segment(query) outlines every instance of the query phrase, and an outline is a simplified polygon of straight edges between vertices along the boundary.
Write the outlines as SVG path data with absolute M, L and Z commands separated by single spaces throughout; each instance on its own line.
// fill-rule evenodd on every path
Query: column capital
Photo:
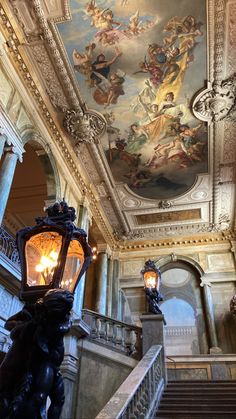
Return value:
M 7 153 L 11 153 L 16 155 L 18 160 L 21 162 L 23 161 L 22 154 L 20 150 L 14 145 L 13 144 L 11 145 L 6 145 L 4 148 L 4 152 Z
M 0 107 L 1 112 L 0 113 L 0 132 L 1 130 L 0 137 L 1 135 L 5 136 L 6 142 L 8 146 L 13 146 L 14 148 L 13 152 L 18 155 L 18 159 L 22 162 L 22 154 L 25 152 L 22 140 L 20 136 L 17 132 L 11 121 L 9 119 L 2 108 Z
M 101 244 L 97 244 L 97 248 L 98 254 L 101 253 L 105 253 L 109 256 L 111 256 L 112 252 L 110 246 L 108 244 L 104 243 L 99 243 Z

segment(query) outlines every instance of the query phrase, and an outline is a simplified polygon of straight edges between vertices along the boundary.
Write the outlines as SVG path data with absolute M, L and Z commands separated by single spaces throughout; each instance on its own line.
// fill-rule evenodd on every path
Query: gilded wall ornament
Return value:
M 76 141 L 75 146 L 77 146 L 81 143 L 87 143 L 91 144 L 93 143 L 97 143 L 100 136 L 104 133 L 106 126 L 105 119 L 101 116 L 94 112 L 85 112 L 85 113 L 81 110 L 72 110 L 67 110 L 63 123 L 65 129 L 71 136 Z
M 228 78 L 218 83 L 213 84 L 212 89 L 210 88 L 206 89 L 199 94 L 195 99 L 193 103 L 193 111 L 196 117 L 201 120 L 209 122 L 216 122 L 225 119 L 233 119 L 235 113 L 236 107 L 235 103 L 236 99 L 236 72 Z

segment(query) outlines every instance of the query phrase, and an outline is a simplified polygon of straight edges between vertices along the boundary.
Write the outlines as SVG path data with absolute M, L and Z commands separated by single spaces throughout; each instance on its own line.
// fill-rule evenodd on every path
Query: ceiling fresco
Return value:
M 191 113 L 190 108 L 193 96 L 204 86 L 206 78 L 206 5 L 204 0 L 108 0 L 86 1 L 72 0 L 70 4 L 72 20 L 57 25 L 78 81 L 81 94 L 88 107 L 96 110 L 104 116 L 108 124 L 107 135 L 101 141 L 111 171 L 116 182 L 127 184 L 134 193 L 146 198 L 159 199 L 168 199 L 183 194 L 193 186 L 198 174 L 207 172 L 208 153 L 207 148 L 208 139 L 206 126 L 198 121 Z

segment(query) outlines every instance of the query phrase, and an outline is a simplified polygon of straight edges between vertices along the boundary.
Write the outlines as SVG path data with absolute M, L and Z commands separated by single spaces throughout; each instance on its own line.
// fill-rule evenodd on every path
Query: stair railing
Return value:
M 153 345 L 119 388 L 102 410 L 96 417 L 96 419 L 149 419 L 153 418 L 157 409 L 165 384 L 165 366 L 163 362 L 163 347 L 159 345 Z
M 98 343 L 109 347 L 113 349 L 123 353 L 136 359 L 141 359 L 142 353 L 142 342 L 141 340 L 142 328 L 137 326 L 122 322 L 90 310 L 84 309 L 82 311 L 82 319 L 89 325 L 91 329 L 91 333 L 88 339 L 94 340 Z

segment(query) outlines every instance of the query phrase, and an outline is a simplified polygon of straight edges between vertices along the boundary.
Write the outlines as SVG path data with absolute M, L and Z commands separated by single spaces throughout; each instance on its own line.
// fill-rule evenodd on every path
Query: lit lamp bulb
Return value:
M 42 257 L 41 255 L 40 263 L 36 265 L 35 269 L 37 273 L 38 272 L 41 273 L 44 280 L 45 284 L 49 282 L 52 278 L 53 272 L 54 274 L 54 269 L 57 265 L 58 255 L 58 253 L 52 250 L 48 256 L 43 255 Z
M 144 274 L 145 286 L 147 288 L 156 288 L 157 284 L 157 276 L 155 272 L 147 272 Z

